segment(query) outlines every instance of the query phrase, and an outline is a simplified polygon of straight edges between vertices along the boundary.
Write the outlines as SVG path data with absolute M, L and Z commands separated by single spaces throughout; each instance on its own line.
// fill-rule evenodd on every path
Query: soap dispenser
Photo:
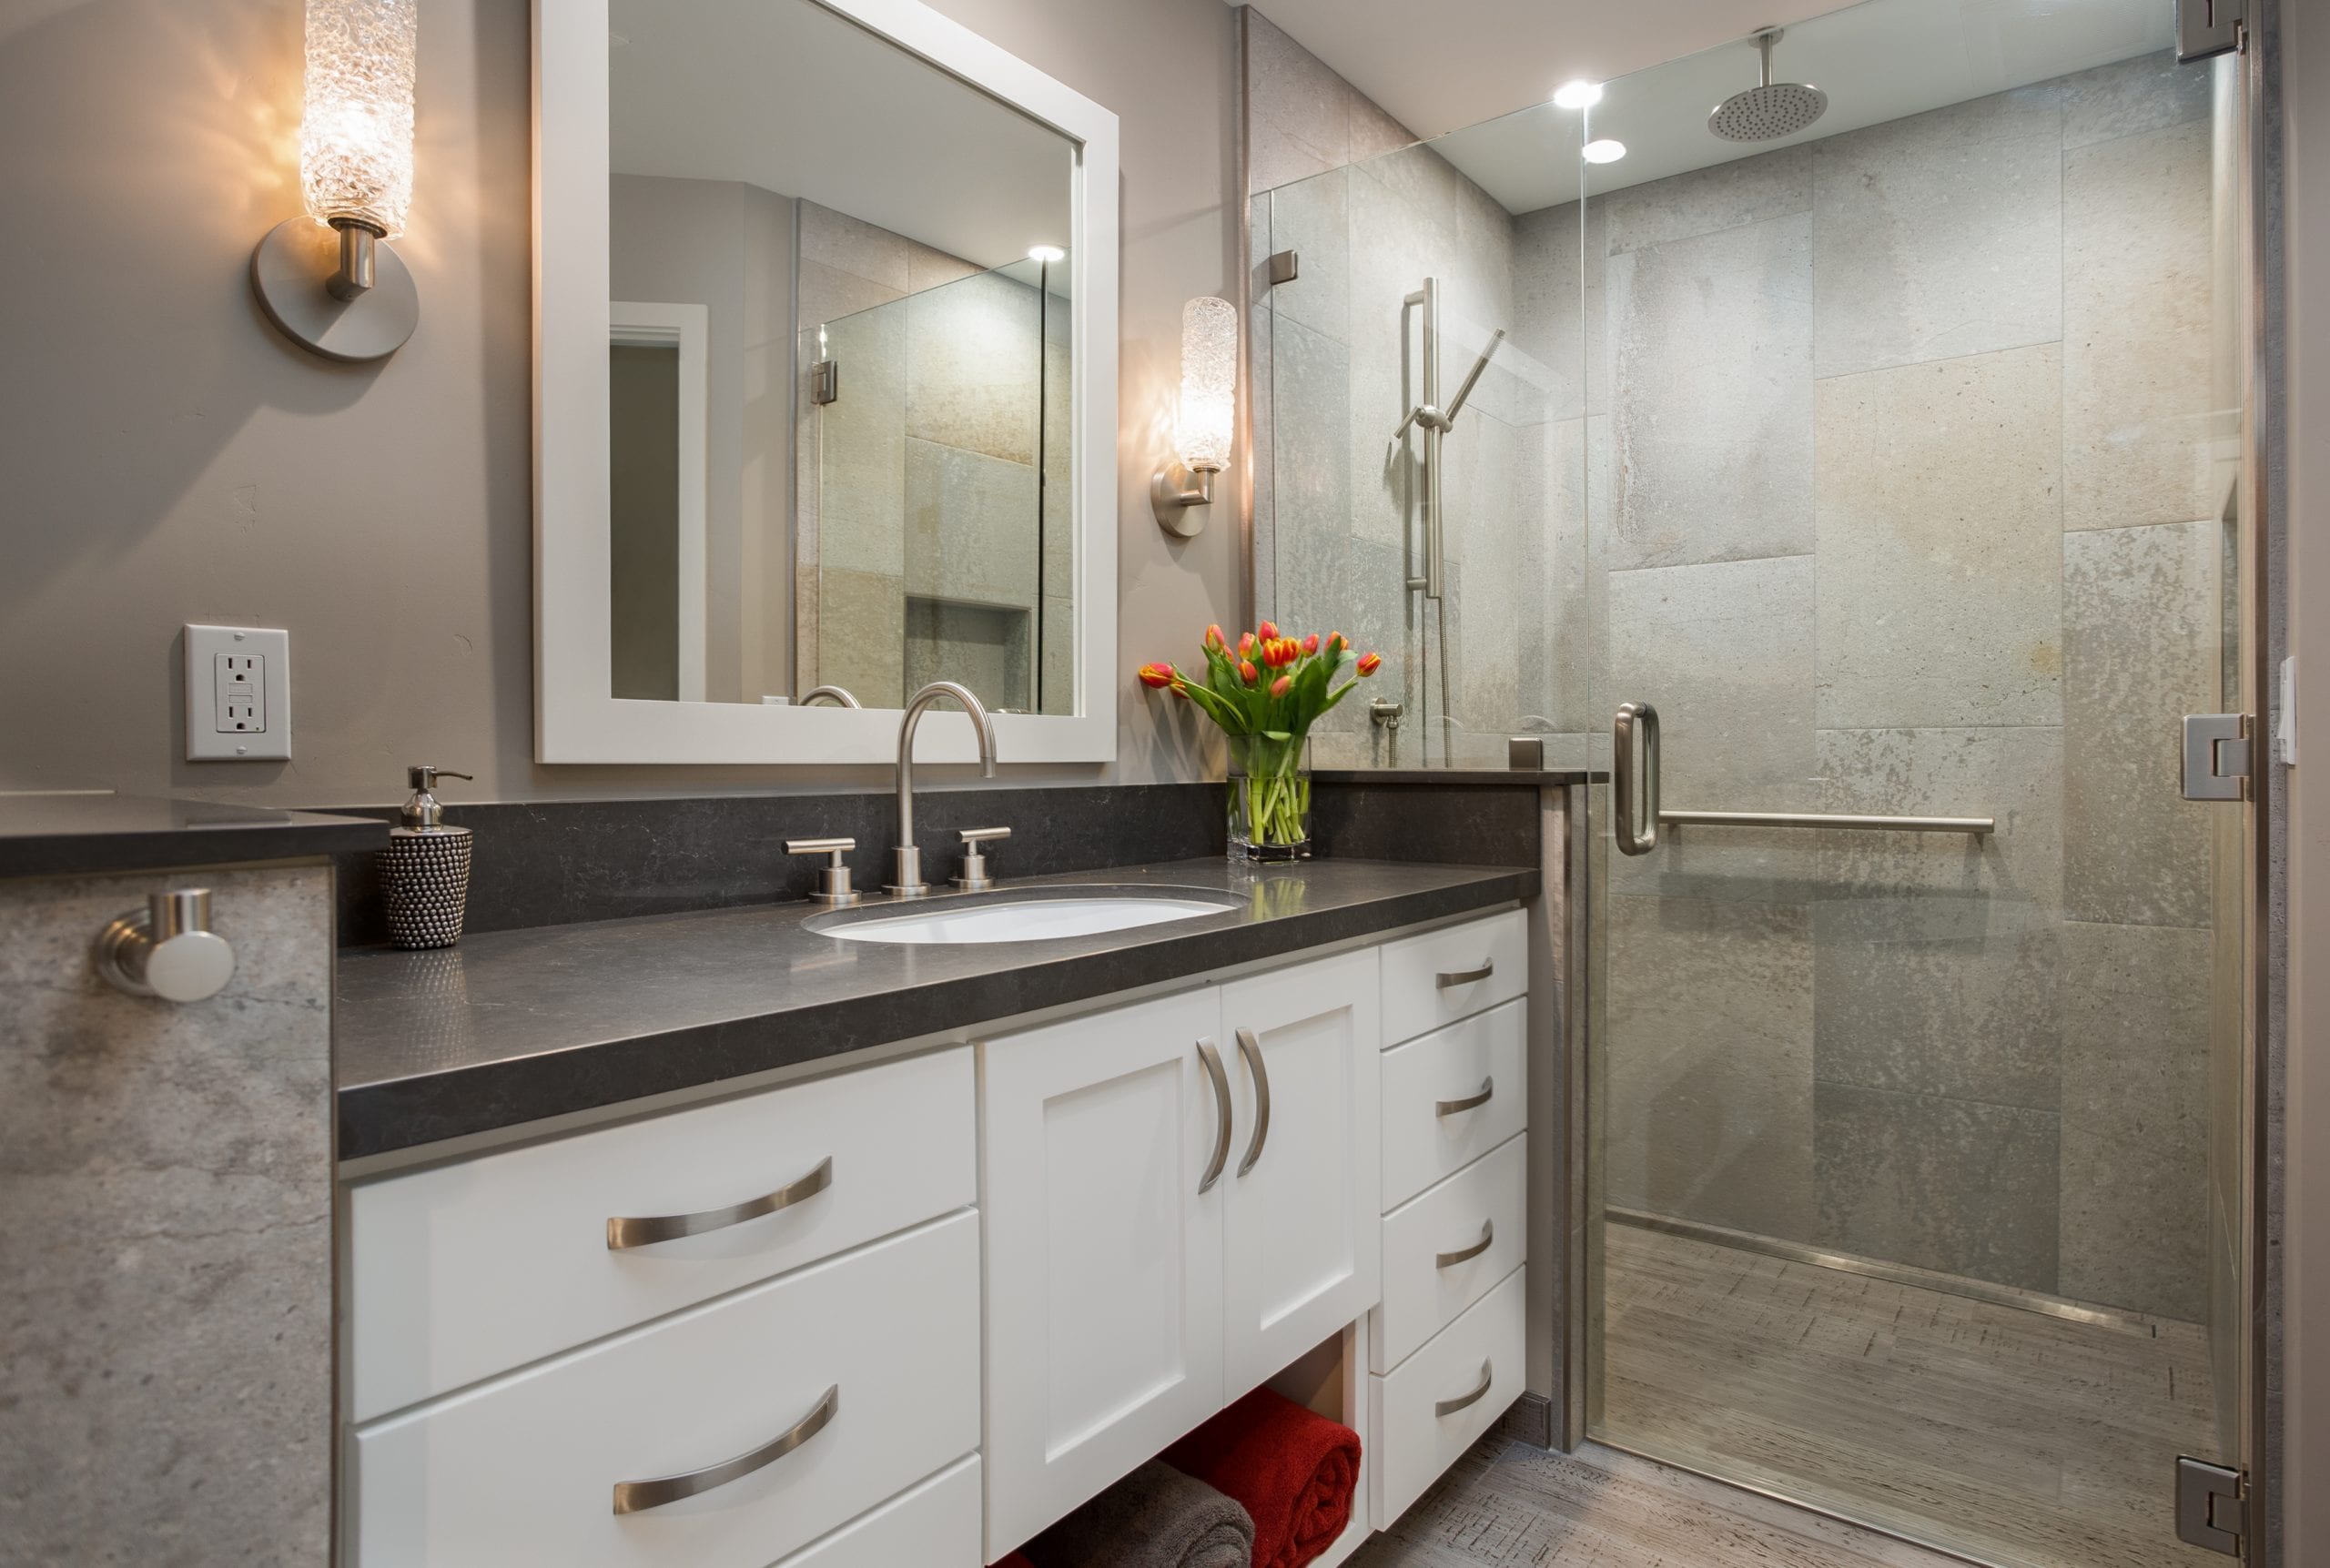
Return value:
M 472 830 L 444 824 L 442 805 L 432 792 L 440 776 L 468 780 L 471 775 L 423 765 L 408 769 L 412 794 L 402 807 L 402 825 L 391 829 L 389 847 L 380 854 L 380 873 L 390 939 L 396 946 L 413 949 L 445 948 L 457 943 L 462 931 L 472 852 Z

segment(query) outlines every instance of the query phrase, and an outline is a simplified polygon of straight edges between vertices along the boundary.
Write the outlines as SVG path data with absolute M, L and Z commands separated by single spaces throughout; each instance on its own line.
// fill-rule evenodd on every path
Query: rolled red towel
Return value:
M 1362 1453 L 1358 1433 L 1263 1388 L 1256 1390 L 1201 1426 L 1161 1455 L 1167 1462 L 1241 1502 L 1254 1519 L 1254 1568 L 1300 1568 L 1327 1551 L 1349 1524 Z
M 995 1568 L 1031 1568 L 1028 1559 L 1021 1553 L 1015 1552 L 992 1567 Z

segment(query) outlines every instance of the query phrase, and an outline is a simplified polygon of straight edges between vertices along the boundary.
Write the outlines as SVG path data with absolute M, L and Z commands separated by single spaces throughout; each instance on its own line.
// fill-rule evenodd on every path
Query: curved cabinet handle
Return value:
M 1488 959 L 1476 968 L 1455 972 L 1439 972 L 1436 976 L 1436 986 L 1441 990 L 1471 984 L 1490 978 L 1494 973 L 1494 959 Z
M 1224 1065 L 1213 1041 L 1206 1038 L 1197 1041 L 1197 1048 L 1212 1087 L 1217 1115 L 1215 1146 L 1197 1193 L 1201 1196 L 1216 1184 L 1225 1168 L 1232 1129 L 1231 1093 Z
M 1479 1384 L 1475 1389 L 1456 1398 L 1436 1401 L 1434 1408 L 1436 1417 L 1445 1417 L 1462 1411 L 1477 1402 L 1487 1395 L 1493 1384 L 1493 1361 L 1484 1358 L 1481 1370 Z
M 1469 1260 L 1488 1249 L 1494 1241 L 1494 1229 L 1493 1219 L 1484 1219 L 1480 1237 L 1476 1242 L 1455 1250 L 1437 1253 L 1435 1257 L 1435 1267 L 1444 1270 Z
M 606 1245 L 609 1250 L 630 1249 L 716 1230 L 770 1214 L 798 1203 L 832 1186 L 832 1160 L 829 1156 L 804 1176 L 773 1192 L 729 1207 L 684 1215 L 641 1218 L 611 1218 L 606 1220 Z
M 1435 1101 L 1435 1116 L 1441 1118 L 1445 1118 L 1471 1110 L 1487 1103 L 1493 1097 L 1494 1090 L 1494 1077 L 1485 1077 L 1480 1089 L 1472 1095 L 1454 1099 Z
M 838 1410 L 838 1384 L 828 1387 L 810 1411 L 795 1424 L 768 1442 L 729 1460 L 704 1468 L 662 1478 L 616 1483 L 613 1490 L 613 1512 L 620 1517 L 694 1497 L 747 1476 L 802 1446 L 829 1424 Z
M 1235 1033 L 1241 1053 L 1255 1080 L 1257 1118 L 1250 1146 L 1236 1173 L 1242 1179 L 1255 1165 L 1266 1144 L 1271 1124 L 1271 1093 L 1267 1068 L 1258 1038 L 1251 1029 L 1241 1027 Z

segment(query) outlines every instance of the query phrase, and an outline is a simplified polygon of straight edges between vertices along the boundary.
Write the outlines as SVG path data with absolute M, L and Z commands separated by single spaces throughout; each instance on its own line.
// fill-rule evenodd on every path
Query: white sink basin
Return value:
M 1169 896 L 1111 896 L 1108 897 L 1036 898 L 853 921 L 826 927 L 824 934 L 841 940 L 903 944 L 999 944 L 1100 934 L 1223 913 L 1227 905 Z

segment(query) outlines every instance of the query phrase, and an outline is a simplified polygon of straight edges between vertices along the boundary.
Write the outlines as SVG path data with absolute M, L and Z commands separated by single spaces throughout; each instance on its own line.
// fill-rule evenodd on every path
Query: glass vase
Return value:
M 1312 854 L 1311 827 L 1312 784 L 1307 736 L 1276 740 L 1262 735 L 1230 736 L 1231 773 L 1228 783 L 1228 845 L 1232 860 L 1279 862 L 1309 859 Z

